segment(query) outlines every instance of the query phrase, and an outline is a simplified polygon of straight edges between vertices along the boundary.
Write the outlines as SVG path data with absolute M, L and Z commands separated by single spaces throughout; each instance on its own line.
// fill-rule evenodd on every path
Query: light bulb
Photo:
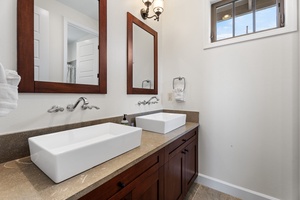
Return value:
M 155 0 L 153 6 L 154 7 L 153 10 L 155 13 L 160 13 L 161 14 L 164 10 L 164 4 L 163 0 Z

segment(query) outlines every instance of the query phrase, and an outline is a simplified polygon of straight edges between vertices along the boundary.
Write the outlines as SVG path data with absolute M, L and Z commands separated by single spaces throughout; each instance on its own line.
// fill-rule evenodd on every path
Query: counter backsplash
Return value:
M 28 142 L 28 138 L 30 137 L 47 134 L 77 128 L 93 125 L 109 122 L 117 123 L 121 122 L 123 116 L 119 116 L 117 117 L 108 118 L 84 122 L 76 123 L 53 127 L 16 133 L 7 135 L 0 136 L 0 163 L 2 163 L 20 158 L 25 157 L 30 155 Z M 172 110 L 157 110 L 155 111 L 147 112 L 135 114 L 127 115 L 127 118 L 130 124 L 133 123 L 135 124 L 135 117 L 150 114 L 159 112 L 178 113 L 187 114 L 186 122 L 192 122 L 199 123 L 199 112 L 192 111 Z

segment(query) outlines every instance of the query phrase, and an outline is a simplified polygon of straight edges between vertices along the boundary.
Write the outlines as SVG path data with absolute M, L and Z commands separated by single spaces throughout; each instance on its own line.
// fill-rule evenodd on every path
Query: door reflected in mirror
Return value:
M 127 94 L 157 94 L 158 83 L 157 78 L 158 63 L 157 52 L 157 43 L 158 38 L 157 36 L 157 32 L 141 21 L 129 13 L 127 13 Z
M 35 0 L 34 17 L 34 81 L 57 82 L 80 84 L 98 85 L 99 62 L 98 53 L 98 46 L 99 42 L 98 35 L 98 3 L 97 1 L 59 0 Z
M 65 25 L 67 28 L 67 37 L 64 38 L 65 45 L 64 58 L 65 56 L 64 67 L 64 82 L 68 83 L 85 84 L 98 85 L 98 78 L 97 76 L 99 72 L 98 65 L 99 65 L 98 52 L 98 33 L 85 27 L 66 21 Z

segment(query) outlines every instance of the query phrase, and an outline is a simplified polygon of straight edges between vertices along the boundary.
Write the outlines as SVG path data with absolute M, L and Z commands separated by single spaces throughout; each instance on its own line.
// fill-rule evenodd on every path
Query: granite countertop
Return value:
M 58 184 L 56 184 L 31 162 L 30 157 L 23 158 L 0 164 L 0 199 L 7 199 L 11 200 L 16 199 L 28 199 L 33 200 L 44 199 L 42 200 L 51 199 L 59 200 L 62 199 L 77 199 L 88 193 L 119 174 L 155 152 L 161 149 L 170 143 L 199 125 L 198 123 L 187 122 L 185 125 L 165 135 L 146 131 L 142 131 L 142 137 L 141 146 L 99 165 L 73 177 Z

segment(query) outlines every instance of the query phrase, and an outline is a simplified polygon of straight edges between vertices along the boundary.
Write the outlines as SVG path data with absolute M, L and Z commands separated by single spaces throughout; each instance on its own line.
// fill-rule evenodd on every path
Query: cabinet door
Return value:
M 162 200 L 163 198 L 163 168 L 161 168 L 155 172 L 147 178 L 141 181 L 135 188 L 132 192 L 132 199 L 135 200 Z
M 165 199 L 168 200 L 176 200 L 183 199 L 184 195 L 184 183 L 183 185 L 184 177 L 184 155 L 181 151 L 177 153 L 172 157 L 168 159 L 170 160 L 166 163 L 165 168 Z
M 185 186 L 187 191 L 193 183 L 196 178 L 198 174 L 198 142 L 195 138 L 195 140 L 184 148 L 184 152 L 186 152 L 186 154 L 184 154 L 185 166 Z
M 169 156 L 168 161 L 165 165 L 165 200 L 176 200 L 183 199 L 188 190 L 196 178 L 198 174 L 198 147 L 197 130 L 196 134 L 182 145 L 181 145 L 175 150 L 168 154 Z

